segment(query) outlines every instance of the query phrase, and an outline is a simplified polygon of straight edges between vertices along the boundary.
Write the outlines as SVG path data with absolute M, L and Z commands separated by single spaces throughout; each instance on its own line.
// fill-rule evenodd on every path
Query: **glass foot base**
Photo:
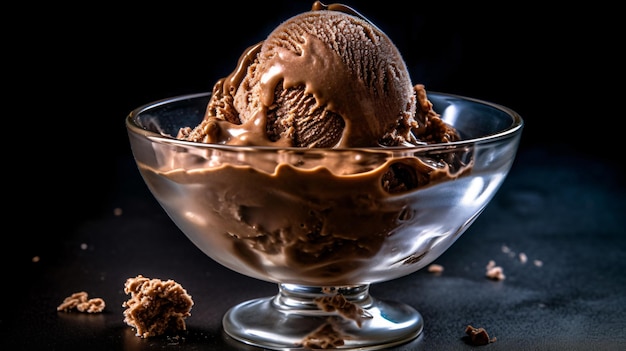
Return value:
M 294 285 L 280 284 L 279 295 L 247 301 L 232 307 L 223 318 L 223 325 L 225 333 L 235 339 L 246 344 L 262 348 L 276 350 L 344 349 L 375 350 L 386 348 L 405 343 L 417 337 L 423 331 L 423 318 L 416 310 L 405 304 L 374 299 L 369 294 L 369 285 L 349 287 L 309 287 Z

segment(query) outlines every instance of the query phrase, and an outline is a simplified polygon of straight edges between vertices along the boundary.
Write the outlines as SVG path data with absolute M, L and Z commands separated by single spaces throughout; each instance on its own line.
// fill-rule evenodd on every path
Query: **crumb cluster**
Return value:
M 125 323 L 136 329 L 136 335 L 145 338 L 162 335 L 168 332 L 186 330 L 185 319 L 191 315 L 190 311 L 194 303 L 192 298 L 180 284 L 172 280 L 163 281 L 159 279 L 150 279 L 139 275 L 134 278 L 128 278 L 125 284 L 124 292 L 131 295 L 130 299 L 124 302 L 122 306 L 126 308 L 123 312 Z
M 528 257 L 525 252 L 521 252 L 517 253 L 510 248 L 506 245 L 502 245 L 501 250 L 504 253 L 513 258 L 516 256 L 520 263 L 525 264 L 528 262 Z M 540 267 L 544 264 L 541 260 L 535 259 L 534 261 L 533 259 L 533 264 L 538 267 Z
M 503 267 L 497 266 L 494 260 L 490 260 L 487 265 L 486 268 L 486 277 L 487 277 L 494 280 L 504 280 L 506 276 L 505 275 L 503 271 Z
M 75 310 L 80 312 L 93 313 L 98 313 L 103 311 L 106 305 L 102 298 L 88 298 L 88 293 L 84 291 L 80 291 L 82 292 L 77 292 L 65 298 L 63 302 L 57 307 L 57 311 L 62 311 L 69 312 Z

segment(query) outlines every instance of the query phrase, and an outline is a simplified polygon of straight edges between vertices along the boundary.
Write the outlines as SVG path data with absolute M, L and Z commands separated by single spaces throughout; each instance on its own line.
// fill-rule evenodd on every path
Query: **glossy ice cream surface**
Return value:
M 432 109 L 422 85 L 413 86 L 401 54 L 391 40 L 378 28 L 351 8 L 338 4 L 326 6 L 316 2 L 311 10 L 292 17 L 274 29 L 264 41 L 249 48 L 241 57 L 234 72 L 216 83 L 203 123 L 183 129 L 177 137 L 191 141 L 237 145 L 258 145 L 333 148 L 410 145 L 419 142 L 443 142 L 457 140 L 458 136 L 453 128 L 440 122 L 437 115 Z

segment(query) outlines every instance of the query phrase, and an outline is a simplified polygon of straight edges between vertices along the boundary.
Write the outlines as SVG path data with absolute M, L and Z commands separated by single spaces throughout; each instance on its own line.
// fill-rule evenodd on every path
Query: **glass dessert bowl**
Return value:
M 386 281 L 410 274 L 426 266 L 438 257 L 458 239 L 483 211 L 506 177 L 514 161 L 523 127 L 523 119 L 512 110 L 492 103 L 450 94 L 429 93 L 428 97 L 443 120 L 457 128 L 463 141 L 416 146 L 331 149 L 234 146 L 188 142 L 174 138 L 180 128 L 197 125 L 203 119 L 210 93 L 199 93 L 160 100 L 135 109 L 125 118 L 134 157 L 142 176 L 153 195 L 182 232 L 211 259 L 240 274 L 278 284 L 277 294 L 243 302 L 231 308 L 222 319 L 225 332 L 238 341 L 267 349 L 330 348 L 381 349 L 408 342 L 423 331 L 423 318 L 414 308 L 401 302 L 379 300 L 369 294 L 369 284 Z

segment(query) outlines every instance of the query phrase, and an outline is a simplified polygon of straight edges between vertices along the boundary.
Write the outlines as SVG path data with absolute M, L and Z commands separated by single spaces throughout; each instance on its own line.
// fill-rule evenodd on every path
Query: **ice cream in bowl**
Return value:
M 424 319 L 418 311 L 400 301 L 383 301 L 369 294 L 369 285 L 408 275 L 430 264 L 457 240 L 483 211 L 498 190 L 514 162 L 524 122 L 516 112 L 501 105 L 453 94 L 427 92 L 424 86 L 412 82 L 402 57 L 389 38 L 367 19 L 346 5 L 314 3 L 312 9 L 284 21 L 263 41 L 245 50 L 232 74 L 216 81 L 213 91 L 167 98 L 133 109 L 125 120 L 132 149 L 139 171 L 153 195 L 184 235 L 210 258 L 237 273 L 277 284 L 277 294 L 243 302 L 229 309 L 223 318 L 223 330 L 238 342 L 267 349 L 381 349 L 411 341 L 423 331 Z

